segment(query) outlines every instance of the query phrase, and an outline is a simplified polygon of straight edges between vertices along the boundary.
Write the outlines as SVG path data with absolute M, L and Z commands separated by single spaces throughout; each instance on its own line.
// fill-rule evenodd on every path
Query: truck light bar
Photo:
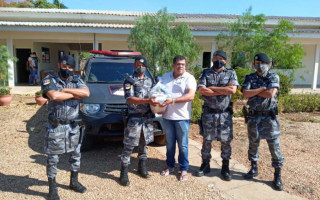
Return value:
M 100 54 L 108 56 L 115 56 L 119 57 L 124 56 L 138 56 L 142 54 L 140 52 L 120 51 L 103 51 L 95 50 L 91 50 L 90 53 L 95 54 Z

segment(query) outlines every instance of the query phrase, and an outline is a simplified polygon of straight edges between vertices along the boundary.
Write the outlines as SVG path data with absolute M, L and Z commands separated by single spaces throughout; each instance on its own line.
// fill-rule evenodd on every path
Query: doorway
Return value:
M 28 84 L 29 76 L 29 72 L 26 67 L 26 64 L 30 55 L 31 51 L 31 49 L 16 49 L 16 56 L 18 59 L 16 66 L 17 72 L 17 84 Z

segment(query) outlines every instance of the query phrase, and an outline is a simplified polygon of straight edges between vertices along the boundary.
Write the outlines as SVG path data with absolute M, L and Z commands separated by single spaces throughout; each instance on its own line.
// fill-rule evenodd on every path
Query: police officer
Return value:
M 80 123 L 79 114 L 79 98 L 88 97 L 90 93 L 83 81 L 81 80 L 79 75 L 74 75 L 75 62 L 72 56 L 66 54 L 62 59 L 60 71 L 56 74 L 50 74 L 43 79 L 42 86 L 43 96 L 49 100 L 48 107 L 48 117 L 47 132 L 45 138 L 45 153 L 48 154 L 47 163 L 47 167 L 46 167 L 49 185 L 49 198 L 55 200 L 59 199 L 55 178 L 57 173 L 57 165 L 59 161 L 59 155 L 66 153 L 71 153 L 69 161 L 71 165 L 71 171 L 70 188 L 77 192 L 84 193 L 87 189 L 78 182 L 78 172 L 80 168 L 80 161 L 81 155 L 80 150 L 82 138 L 83 128 Z
M 234 95 L 238 86 L 239 86 L 236 73 L 233 69 L 228 69 L 224 67 L 227 62 L 227 53 L 221 50 L 217 50 L 214 54 L 212 61 L 213 63 L 213 67 L 205 70 L 201 73 L 198 84 L 198 88 L 199 94 L 201 94 L 204 101 L 200 125 L 202 127 L 203 143 L 201 151 L 202 157 L 202 164 L 200 168 L 197 172 L 197 176 L 202 176 L 210 171 L 211 148 L 212 140 L 217 140 L 221 142 L 221 148 L 222 168 L 221 173 L 223 180 L 230 181 L 231 179 L 231 175 L 229 169 L 229 160 L 231 156 L 231 147 L 230 143 L 233 138 L 232 106 L 231 98 L 233 93 Z
M 253 66 L 256 72 L 246 76 L 243 84 L 242 85 L 242 89 L 244 97 L 249 99 L 247 103 L 249 106 L 247 125 L 248 131 L 249 144 L 248 157 L 251 162 L 251 169 L 244 177 L 247 179 L 253 179 L 253 177 L 258 175 L 258 167 L 257 162 L 259 157 L 258 150 L 260 139 L 266 139 L 267 141 L 272 158 L 272 166 L 275 168 L 274 179 L 273 183 L 276 190 L 283 190 L 283 186 L 281 180 L 281 169 L 283 165 L 283 158 L 280 152 L 280 139 L 279 141 L 280 131 L 279 122 L 276 116 L 277 114 L 277 99 L 279 87 L 279 77 L 276 73 L 272 73 L 268 71 L 270 67 L 270 62 L 268 56 L 263 53 L 255 54 Z
M 124 147 L 121 156 L 121 164 L 120 183 L 125 186 L 128 186 L 130 183 L 128 176 L 128 168 L 130 164 L 130 157 L 134 148 L 134 147 L 138 146 L 138 156 L 139 160 L 138 169 L 138 173 L 144 178 L 149 178 L 150 176 L 148 173 L 146 164 L 147 156 L 147 144 L 151 143 L 154 139 L 153 130 L 153 125 L 151 109 L 149 104 L 156 105 L 154 98 L 150 98 L 149 94 L 150 90 L 153 86 L 153 83 L 151 79 L 145 75 L 145 73 L 147 66 L 147 61 L 143 56 L 139 56 L 135 58 L 134 68 L 135 70 L 133 75 L 127 77 L 124 82 L 123 86 L 124 88 L 126 101 L 128 106 L 128 112 L 127 125 L 124 132 L 124 141 L 123 139 Z

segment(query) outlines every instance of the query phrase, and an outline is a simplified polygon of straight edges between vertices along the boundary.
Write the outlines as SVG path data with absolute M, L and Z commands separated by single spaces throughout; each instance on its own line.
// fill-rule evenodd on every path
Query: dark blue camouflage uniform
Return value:
M 128 110 L 129 116 L 128 120 L 127 125 L 124 132 L 124 141 L 123 139 L 124 147 L 121 157 L 121 161 L 122 165 L 130 165 L 130 158 L 134 147 L 138 146 L 138 158 L 142 160 L 147 159 L 147 144 L 148 144 L 154 141 L 153 126 L 153 122 L 151 116 L 151 110 L 149 104 L 132 104 L 128 103 Z M 126 79 L 123 86 L 125 93 L 125 98 L 133 97 L 144 98 L 149 98 L 151 88 L 153 87 L 153 83 L 151 79 L 146 76 L 141 80 L 138 76 L 136 72 L 131 77 L 135 81 L 133 85 Z
M 53 101 L 49 100 L 48 105 L 48 115 L 47 132 L 45 138 L 45 153 L 48 154 L 47 165 L 47 176 L 50 178 L 54 178 L 57 173 L 57 165 L 59 161 L 59 155 L 66 153 L 71 153 L 69 161 L 71 165 L 71 171 L 79 171 L 80 167 L 80 160 L 81 156 L 80 149 L 81 146 L 80 141 L 81 141 L 80 134 L 80 128 L 79 124 L 60 124 L 53 123 L 53 120 L 57 120 L 66 121 L 74 120 L 79 118 L 79 100 L 75 99 L 71 99 L 63 101 Z M 54 75 L 51 74 L 45 77 L 42 81 L 41 85 L 44 97 L 47 98 L 46 93 L 51 90 L 59 91 L 63 88 L 81 88 L 86 86 L 83 82 L 78 75 L 72 76 L 66 81 L 61 79 L 58 74 Z
M 225 160 L 229 160 L 231 156 L 231 147 L 230 143 L 233 138 L 233 128 L 232 115 L 227 109 L 231 101 L 232 95 L 221 95 L 217 96 L 202 96 L 204 101 L 202 113 L 203 139 L 203 144 L 201 152 L 203 160 L 207 160 L 211 158 L 211 146 L 212 140 L 217 140 L 221 142 L 221 157 Z M 232 82 L 234 86 L 239 86 L 236 74 L 234 70 L 224 68 L 221 72 L 217 72 L 212 68 L 203 70 L 198 83 L 198 87 L 202 86 L 206 87 L 215 86 L 222 87 L 227 86 L 228 82 Z
M 280 134 L 280 129 L 279 122 L 276 116 L 271 114 L 257 115 L 253 114 L 248 116 L 248 130 L 249 144 L 248 157 L 250 161 L 258 161 L 259 158 L 258 149 L 260 143 L 260 139 L 266 139 L 267 141 L 272 158 L 272 166 L 275 168 L 282 168 L 284 158 L 283 158 L 280 151 L 280 142 L 279 138 Z M 242 90 L 256 89 L 262 87 L 266 87 L 267 89 L 274 88 L 280 88 L 280 82 L 279 77 L 276 73 L 266 72 L 260 77 L 256 72 L 246 76 L 243 84 L 242 85 Z M 252 97 L 248 99 L 249 111 L 253 113 L 256 111 L 266 113 L 268 113 L 276 108 L 278 103 L 277 102 L 278 92 L 273 98 L 264 98 L 257 95 Z

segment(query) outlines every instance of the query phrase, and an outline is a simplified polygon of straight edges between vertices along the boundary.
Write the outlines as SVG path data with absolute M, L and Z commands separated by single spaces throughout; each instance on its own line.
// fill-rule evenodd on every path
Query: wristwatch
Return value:
M 173 98 L 172 101 L 172 105 L 176 104 L 175 103 L 175 98 Z

